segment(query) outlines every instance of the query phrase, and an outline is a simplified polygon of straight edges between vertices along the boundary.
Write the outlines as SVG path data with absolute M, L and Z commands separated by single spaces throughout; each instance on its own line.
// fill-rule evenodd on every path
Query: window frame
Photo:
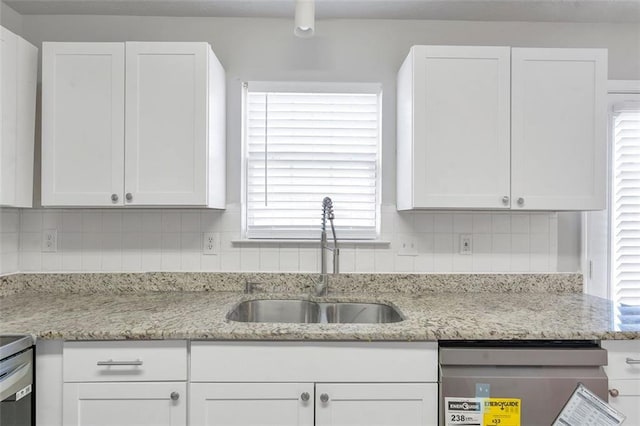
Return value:
M 376 157 L 375 202 L 375 235 L 368 237 L 342 237 L 338 235 L 339 240 L 350 242 L 378 242 L 381 235 L 382 171 L 382 136 L 383 132 L 382 125 L 383 90 L 381 83 L 351 82 L 258 81 L 246 81 L 241 84 L 241 218 L 241 240 L 249 242 L 274 241 L 297 241 L 301 242 L 314 241 L 320 237 L 313 237 L 295 236 L 280 234 L 275 229 L 271 235 L 248 237 L 248 191 L 247 187 L 248 181 L 248 129 L 247 98 L 250 91 L 254 92 L 329 93 L 375 94 L 377 98 L 378 112 L 377 110 L 378 134 L 376 143 L 377 153 Z M 321 201 L 318 205 L 318 217 L 320 217 Z
M 613 251 L 612 224 L 612 217 L 613 155 L 613 105 L 628 101 L 635 101 L 640 99 L 640 80 L 610 80 L 608 84 L 607 105 L 607 173 L 606 210 L 599 212 L 582 212 L 582 253 L 581 260 L 584 279 L 584 292 L 587 294 L 614 300 L 612 257 Z M 596 251 L 597 247 L 592 247 L 591 240 L 597 226 L 602 226 L 606 222 L 606 250 Z M 595 218 L 594 214 L 604 214 L 605 218 Z M 606 276 L 605 281 L 593 277 L 596 276 Z M 611 318 L 612 323 L 616 325 L 616 318 Z

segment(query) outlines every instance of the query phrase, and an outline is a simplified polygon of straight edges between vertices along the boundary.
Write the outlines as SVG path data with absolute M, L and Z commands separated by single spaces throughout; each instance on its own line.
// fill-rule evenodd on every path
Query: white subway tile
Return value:
M 434 233 L 453 233 L 453 215 L 450 213 L 434 213 Z
M 492 253 L 492 234 L 473 234 L 472 239 L 472 248 L 473 256 L 480 255 L 486 255 Z
M 141 255 L 141 270 L 147 272 L 153 272 L 161 270 L 162 260 L 161 253 L 158 251 L 143 251 Z
M 413 232 L 422 233 L 430 233 L 434 232 L 434 217 L 433 213 L 421 212 L 416 212 L 414 215 L 414 227 Z
M 499 212 L 501 213 L 492 213 L 492 231 L 494 234 L 499 233 L 511 233 L 511 217 L 510 213 L 505 212 L 505 213 Z
M 550 219 L 548 213 L 537 213 L 531 215 L 531 233 L 549 233 L 550 225 Z
M 402 233 L 412 233 L 414 230 L 414 216 L 412 212 L 397 212 L 394 219 L 394 232 L 399 234 Z
M 196 252 L 181 252 L 181 270 L 187 272 L 197 272 L 201 270 L 201 254 Z
M 82 271 L 82 254 L 78 251 L 71 251 L 62 253 L 62 267 L 63 271 L 67 272 Z
M 76 232 L 82 232 L 82 211 L 63 211 L 62 216 L 62 229 L 65 233 Z
M 264 272 L 271 272 L 278 271 L 280 262 L 280 250 L 278 247 L 274 247 L 262 247 L 259 249 L 260 253 L 260 270 Z
M 530 233 L 530 217 L 528 213 L 513 213 L 511 217 L 511 233 Z
M 202 239 L 202 234 L 194 232 L 182 232 L 181 235 L 181 250 L 184 252 L 202 252 L 202 248 L 203 244 Z
M 45 210 L 43 213 L 43 229 L 55 229 L 62 232 L 63 226 L 63 213 L 58 210 Z
M 241 271 L 240 266 L 240 250 L 230 251 L 222 252 L 220 256 L 220 271 L 225 272 L 237 272 Z
M 374 272 L 375 268 L 375 250 L 370 248 L 366 249 L 364 248 L 356 247 L 355 254 L 355 260 L 356 262 L 355 266 L 356 272 Z M 331 261 L 329 261 L 329 268 L 331 268 Z M 331 254 L 329 254 L 329 258 L 331 259 Z
M 473 214 L 469 213 L 455 213 L 453 221 L 453 233 L 473 233 Z
M 138 233 L 142 231 L 142 221 L 143 213 L 138 211 L 123 211 L 122 222 L 122 233 L 131 233 L 133 232 Z
M 142 233 L 161 233 L 162 229 L 162 216 L 161 212 L 157 211 L 146 211 L 142 213 Z
M 315 273 L 319 272 L 319 249 L 315 248 L 311 248 L 301 247 L 298 252 L 299 264 L 299 271 L 309 273 Z
M 279 271 L 286 272 L 297 272 L 299 269 L 299 258 L 298 249 L 294 248 L 280 248 L 279 259 Z
M 415 256 L 395 256 L 395 266 L 396 272 L 405 273 L 414 273 L 414 268 Z
M 42 271 L 53 272 L 63 272 L 62 261 L 62 254 L 58 252 L 47 252 L 42 254 Z
M 492 217 L 490 213 L 479 213 L 477 212 L 473 214 L 473 234 L 488 234 L 492 232 Z
M 414 272 L 419 273 L 429 273 L 434 271 L 434 253 L 420 253 L 418 256 L 414 257 Z
M 161 271 L 174 272 L 181 270 L 181 253 L 177 251 L 163 251 L 161 255 Z
M 181 215 L 181 232 L 200 232 L 200 226 L 201 216 L 199 211 L 191 211 L 187 212 L 183 212 Z
M 385 246 L 376 247 L 374 251 L 374 268 L 375 272 L 386 273 L 391 273 L 395 271 L 395 253 L 389 248 Z
M 41 252 L 35 252 L 23 251 L 20 256 L 19 267 L 21 271 L 30 272 L 40 271 L 42 267 L 42 257 Z
M 176 233 L 181 231 L 181 216 L 179 212 L 171 211 L 162 211 L 162 233 Z
M 201 255 L 201 270 L 204 272 L 214 272 L 220 270 L 220 261 L 221 255 Z
M 43 218 L 41 210 L 37 210 L 23 209 L 21 215 L 21 224 L 20 228 L 22 232 L 38 232 L 42 231 Z
M 240 270 L 247 272 L 256 272 L 260 271 L 260 248 L 248 248 L 242 247 L 240 250 Z
M 102 232 L 102 211 L 87 210 L 82 212 L 82 233 L 97 233 Z

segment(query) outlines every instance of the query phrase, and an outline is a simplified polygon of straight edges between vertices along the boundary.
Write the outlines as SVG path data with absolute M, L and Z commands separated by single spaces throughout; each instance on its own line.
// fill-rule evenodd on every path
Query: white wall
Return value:
M 310 39 L 296 39 L 292 33 L 292 19 L 189 18 L 91 16 L 27 16 L 22 17 L 24 37 L 38 46 L 42 41 L 209 41 L 227 71 L 227 164 L 240 164 L 240 82 L 250 80 L 294 80 L 380 82 L 383 86 L 383 106 L 382 191 L 383 209 L 391 219 L 387 223 L 402 223 L 402 233 L 421 232 L 410 223 L 424 214 L 398 214 L 392 209 L 395 202 L 395 82 L 397 70 L 412 44 L 500 45 L 550 47 L 605 47 L 609 49 L 609 75 L 611 79 L 640 79 L 640 26 L 636 24 L 599 24 L 382 20 L 332 20 L 316 22 L 316 36 Z M 441 272 L 464 270 L 491 270 L 495 267 L 463 259 L 449 262 L 448 256 L 454 256 L 452 244 L 456 241 L 456 231 L 451 229 L 451 242 L 437 249 L 448 258 L 439 268 L 416 266 L 416 259 L 397 255 L 397 245 L 368 252 L 361 248 L 362 267 L 358 267 L 356 258 L 352 261 L 354 270 L 382 270 L 386 272 L 431 269 Z M 529 224 L 541 217 L 553 224 L 545 237 L 554 239 L 547 255 L 555 257 L 544 262 L 546 270 L 574 271 L 579 268 L 579 214 L 559 214 L 525 215 Z M 256 257 L 271 270 L 295 268 L 275 262 L 275 258 L 286 259 L 288 247 L 229 247 L 224 250 L 246 252 L 244 258 L 211 266 L 209 257 L 181 261 L 179 268 L 176 260 L 139 266 L 143 271 L 150 268 L 208 270 L 244 270 L 256 264 Z M 483 249 L 493 256 L 502 256 L 499 269 L 539 270 L 540 262 L 512 263 L 513 246 L 529 257 L 538 247 L 530 237 L 526 245 L 510 227 L 502 244 L 495 241 L 493 231 L 486 233 L 497 246 Z M 228 167 L 227 198 L 230 205 L 226 213 L 210 213 L 223 219 L 234 228 L 223 227 L 219 232 L 239 234 L 240 167 Z M 57 260 L 45 261 L 23 247 L 22 270 L 70 269 Z M 176 249 L 175 235 L 171 243 L 156 239 L 141 246 L 141 254 L 161 253 L 166 245 Z M 121 242 L 114 247 L 101 239 L 100 259 L 127 253 Z M 382 232 L 397 244 L 398 231 L 383 223 Z M 298 248 L 298 270 L 308 269 L 304 253 L 305 248 Z M 85 212 L 57 212 L 61 217 L 84 218 Z M 436 217 L 451 223 L 460 215 L 436 213 Z M 104 218 L 114 214 L 105 210 L 93 212 Z M 506 214 L 511 225 L 513 217 L 521 225 L 525 219 Z M 34 229 L 24 224 L 22 232 L 33 233 Z M 75 259 L 73 269 L 86 268 Z M 101 269 L 111 261 L 100 261 Z M 127 212 L 121 215 L 126 218 L 135 214 Z M 470 216 L 484 217 L 479 211 Z
M 0 25 L 15 33 L 13 34 L 22 35 L 22 16 L 3 2 L 0 5 Z

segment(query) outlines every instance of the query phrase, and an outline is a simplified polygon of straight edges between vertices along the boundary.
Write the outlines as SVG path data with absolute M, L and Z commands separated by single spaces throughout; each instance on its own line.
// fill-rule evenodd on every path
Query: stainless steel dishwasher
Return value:
M 446 418 L 447 409 L 445 398 L 453 405 L 452 398 L 470 398 L 465 408 L 478 410 L 478 405 L 471 402 L 475 398 L 506 398 L 519 400 L 520 423 L 527 426 L 550 426 L 580 382 L 605 401 L 607 401 L 608 382 L 602 366 L 607 364 L 607 352 L 595 342 L 585 341 L 442 341 L 439 350 L 440 376 L 440 421 L 441 425 L 458 424 L 472 425 L 477 423 L 465 421 L 465 416 Z

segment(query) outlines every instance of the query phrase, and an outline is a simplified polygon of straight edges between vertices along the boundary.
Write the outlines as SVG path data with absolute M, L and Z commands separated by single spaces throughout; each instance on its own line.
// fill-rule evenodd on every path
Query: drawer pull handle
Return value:
M 615 389 L 611 389 L 610 388 L 609 393 L 612 396 L 610 397 L 614 397 L 614 398 L 619 396 L 619 390 Z
M 629 364 L 640 364 L 640 359 L 634 359 L 627 357 L 626 359 L 626 363 Z
M 143 361 L 139 360 L 129 361 L 114 361 L 110 359 L 111 360 L 102 361 L 98 361 L 97 364 L 99 366 L 139 366 L 143 365 Z
M 303 392 L 300 397 L 303 402 L 305 402 L 309 401 L 310 397 L 310 394 L 307 392 Z
M 171 392 L 170 396 L 171 400 L 176 401 L 178 400 L 180 396 L 178 392 Z

